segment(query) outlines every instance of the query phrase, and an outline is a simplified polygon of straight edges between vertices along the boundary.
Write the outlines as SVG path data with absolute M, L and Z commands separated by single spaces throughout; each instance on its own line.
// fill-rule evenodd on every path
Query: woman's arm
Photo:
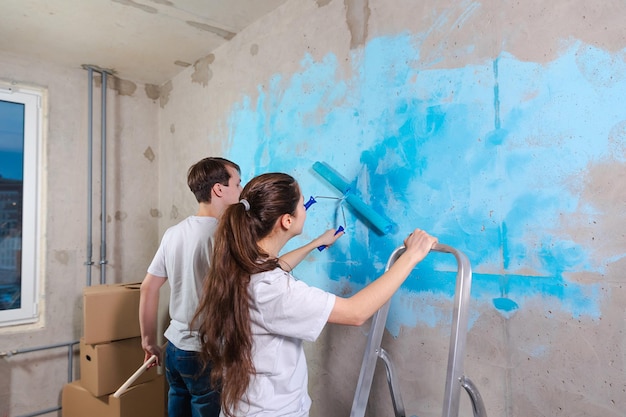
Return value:
M 383 275 L 351 297 L 347 298 L 337 297 L 332 311 L 328 320 L 329 323 L 352 325 L 361 325 L 375 313 L 384 303 L 390 299 L 415 267 L 430 251 L 438 240 L 421 230 L 417 229 L 404 240 L 406 250 Z
M 336 233 L 335 229 L 330 229 L 307 244 L 291 251 L 279 257 L 281 268 L 289 273 L 313 250 L 322 245 L 329 246 L 333 244 L 336 240 L 344 234 L 344 232 Z

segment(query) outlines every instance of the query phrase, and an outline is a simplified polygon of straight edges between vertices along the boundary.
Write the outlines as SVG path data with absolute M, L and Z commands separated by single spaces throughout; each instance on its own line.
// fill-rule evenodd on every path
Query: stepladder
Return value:
M 457 271 L 451 329 L 442 413 L 442 417 L 458 417 L 461 389 L 465 390 L 469 396 L 474 417 L 487 417 L 486 412 L 482 398 L 476 386 L 464 373 L 464 363 L 468 324 L 469 306 L 472 274 L 469 260 L 463 253 L 448 245 L 438 244 L 431 251 L 451 254 L 455 257 L 457 264 Z M 353 402 L 350 417 L 364 417 L 368 403 L 377 361 L 380 359 L 384 364 L 395 417 L 405 417 L 406 413 L 398 381 L 397 374 L 390 356 L 381 345 L 391 302 L 389 299 L 373 316 Z M 400 246 L 392 253 L 386 265 L 387 271 L 404 252 L 406 247 Z

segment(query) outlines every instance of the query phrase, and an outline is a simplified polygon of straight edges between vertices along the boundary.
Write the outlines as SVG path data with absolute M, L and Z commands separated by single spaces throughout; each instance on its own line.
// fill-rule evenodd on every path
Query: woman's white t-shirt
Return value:
M 238 416 L 284 416 L 295 417 L 308 416 L 311 403 L 307 390 L 308 376 L 306 360 L 302 344 L 303 340 L 310 341 L 316 340 L 326 323 L 335 304 L 335 295 L 297 280 L 290 274 L 278 268 L 271 271 L 252 275 L 249 290 L 251 297 L 250 311 L 253 340 L 253 349 L 252 353 L 256 374 L 251 376 L 250 384 L 244 398 L 239 405 Z

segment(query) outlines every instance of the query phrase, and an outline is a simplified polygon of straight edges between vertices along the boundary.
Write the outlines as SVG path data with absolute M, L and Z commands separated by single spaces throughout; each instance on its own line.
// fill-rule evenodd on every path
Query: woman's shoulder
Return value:
M 290 286 L 290 274 L 279 268 L 275 268 L 275 269 L 258 273 L 251 275 L 249 287 L 250 296 L 257 302 L 266 302 L 269 300 L 280 298 Z
M 269 283 L 281 280 L 281 281 L 285 279 L 289 279 L 290 275 L 289 273 L 285 271 L 278 267 L 271 270 L 265 271 L 251 275 L 251 283 L 253 284 L 265 282 Z

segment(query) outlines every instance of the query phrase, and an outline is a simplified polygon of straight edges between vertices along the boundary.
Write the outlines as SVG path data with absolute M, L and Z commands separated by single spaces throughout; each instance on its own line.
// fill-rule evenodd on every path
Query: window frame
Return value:
M 24 105 L 24 132 L 22 206 L 21 276 L 21 298 L 20 309 L 0 310 L 0 328 L 18 325 L 36 323 L 39 319 L 39 296 L 41 261 L 40 257 L 41 249 L 41 220 L 39 204 L 41 200 L 42 188 L 41 176 L 43 169 L 41 161 L 43 145 L 43 107 L 45 90 L 18 84 L 7 84 L 0 82 L 0 100 Z

